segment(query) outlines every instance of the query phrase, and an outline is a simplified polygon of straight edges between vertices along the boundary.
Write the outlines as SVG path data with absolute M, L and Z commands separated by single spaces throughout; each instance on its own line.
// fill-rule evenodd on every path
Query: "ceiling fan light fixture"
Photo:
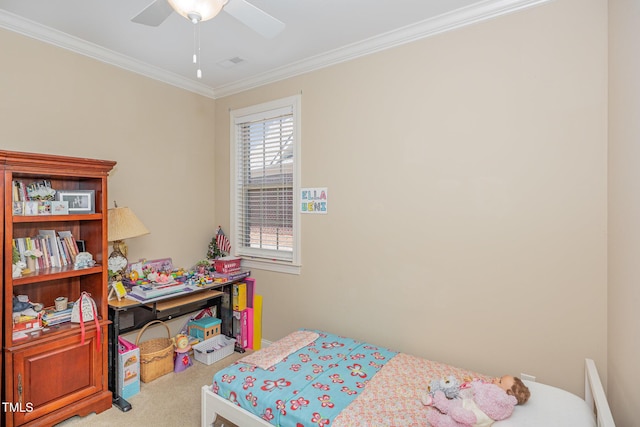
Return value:
M 199 15 L 200 19 L 197 22 L 206 21 L 217 16 L 228 1 L 229 0 L 168 0 L 169 3 L 175 11 L 192 22 L 192 16 Z

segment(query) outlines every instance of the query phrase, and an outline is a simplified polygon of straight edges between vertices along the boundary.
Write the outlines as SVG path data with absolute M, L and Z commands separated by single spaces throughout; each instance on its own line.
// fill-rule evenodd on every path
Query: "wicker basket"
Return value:
M 155 320 L 146 324 L 139 332 L 135 344 L 140 348 L 140 360 L 141 380 L 146 383 L 154 380 L 173 371 L 174 367 L 174 362 L 173 358 L 174 352 L 174 346 L 169 328 L 165 323 L 159 320 Z M 155 338 L 139 343 L 141 337 L 147 328 L 156 323 L 160 323 L 167 329 L 168 338 Z

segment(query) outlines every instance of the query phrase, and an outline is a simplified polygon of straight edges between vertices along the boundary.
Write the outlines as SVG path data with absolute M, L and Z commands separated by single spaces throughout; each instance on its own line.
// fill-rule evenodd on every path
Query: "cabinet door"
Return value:
M 96 332 L 95 329 L 86 332 L 84 345 L 77 334 L 48 343 L 39 344 L 13 353 L 13 388 L 14 402 L 20 403 L 22 408 L 28 408 L 29 410 L 14 413 L 14 424 L 19 425 L 25 423 L 71 404 L 81 399 L 103 390 L 103 352 L 106 348 L 101 342 L 98 350 L 96 346 Z M 106 327 L 103 331 L 101 339 L 105 339 Z

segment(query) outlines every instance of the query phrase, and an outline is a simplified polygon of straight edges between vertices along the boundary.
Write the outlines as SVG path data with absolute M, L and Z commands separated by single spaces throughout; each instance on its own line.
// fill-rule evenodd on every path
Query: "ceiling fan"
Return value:
M 245 0 L 155 0 L 130 21 L 151 26 L 159 26 L 175 11 L 194 23 L 205 21 L 214 17 L 222 10 L 266 38 L 273 38 L 283 30 L 285 26 L 283 22 L 263 11 Z

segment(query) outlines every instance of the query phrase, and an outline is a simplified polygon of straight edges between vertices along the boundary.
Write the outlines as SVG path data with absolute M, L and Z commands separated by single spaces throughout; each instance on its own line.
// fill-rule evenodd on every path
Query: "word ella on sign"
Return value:
M 301 213 L 311 213 L 326 214 L 328 209 L 328 191 L 326 187 L 324 188 L 307 188 L 301 189 Z

